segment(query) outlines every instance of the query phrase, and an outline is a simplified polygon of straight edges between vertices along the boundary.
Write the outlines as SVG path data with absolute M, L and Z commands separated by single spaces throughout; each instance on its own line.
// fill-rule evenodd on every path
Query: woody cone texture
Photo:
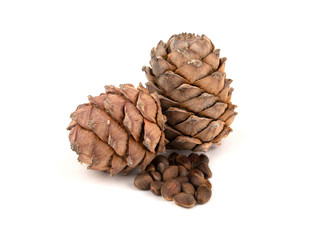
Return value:
M 226 78 L 225 68 L 226 58 L 220 58 L 220 50 L 215 48 L 211 40 L 204 35 L 201 36 L 192 34 L 182 33 L 184 34 L 174 35 L 169 39 L 167 43 L 160 41 L 157 46 L 151 50 L 151 59 L 150 63 L 151 67 L 143 67 L 148 80 L 147 87 L 149 91 L 158 93 L 160 100 L 163 112 L 167 117 L 167 123 L 165 132 L 165 136 L 169 141 L 166 148 L 181 149 L 189 149 L 195 151 L 207 151 L 213 144 L 219 145 L 222 139 L 228 135 L 232 130 L 230 126 L 237 113 L 233 110 L 237 107 L 231 103 L 231 95 L 233 90 L 230 86 L 232 80 Z
M 123 84 L 118 88 L 114 86 L 105 86 L 105 93 L 95 97 L 89 96 L 89 103 L 80 105 L 77 108 L 71 115 L 72 120 L 67 129 L 70 130 L 69 137 L 72 149 L 79 155 L 78 160 L 82 163 L 90 164 L 87 168 L 97 170 L 106 171 L 114 175 L 122 171 L 124 175 L 134 168 L 138 166 L 143 169 L 151 162 L 158 152 L 164 152 L 166 143 L 164 131 L 166 117 L 162 115 L 159 99 L 156 94 L 149 94 L 148 90 L 141 85 L 136 89 L 132 84 Z

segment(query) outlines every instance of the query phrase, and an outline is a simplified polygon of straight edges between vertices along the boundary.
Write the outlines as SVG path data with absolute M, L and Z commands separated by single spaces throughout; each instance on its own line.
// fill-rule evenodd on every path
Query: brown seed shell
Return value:
M 208 165 L 209 164 L 205 162 L 203 161 L 199 163 L 197 167 L 197 169 L 201 170 L 201 173 L 202 171 L 205 177 L 206 178 L 210 178 L 212 177 L 212 173 Z
M 134 185 L 139 189 L 142 190 L 148 190 L 150 189 L 150 185 L 153 181 L 152 177 L 147 173 L 140 173 L 135 177 L 134 181 Z
M 192 163 L 192 167 L 194 168 L 200 161 L 200 159 L 199 155 L 195 153 L 192 153 L 188 155 L 188 157 Z
M 185 182 L 186 183 L 182 183 L 181 186 L 182 192 L 188 193 L 194 196 L 195 194 L 195 189 L 193 185 L 191 183 Z
M 204 178 L 205 175 L 204 174 L 202 171 L 196 168 L 194 169 L 193 169 L 190 171 L 188 175 L 190 179 L 194 174 L 200 175 L 199 176 L 203 178 Z
M 176 162 L 179 164 L 183 165 L 186 169 L 191 170 L 192 168 L 192 164 L 189 158 L 185 155 L 180 155 L 176 158 Z
M 205 184 L 200 185 L 197 189 L 196 194 L 196 199 L 199 204 L 203 204 L 208 202 L 210 199 L 212 195 L 212 191 L 211 188 L 210 188 Z
M 171 166 L 170 166 L 163 171 L 163 173 L 162 177 L 164 182 L 168 181 L 170 179 L 177 178 L 179 173 L 178 166 L 173 165 Z
M 202 177 L 197 174 L 193 174 L 190 178 L 190 181 L 196 188 L 201 185 L 204 184 L 210 188 L 212 188 L 212 186 L 209 180 L 206 179 Z
M 152 171 L 151 173 L 150 171 L 150 174 L 152 177 L 154 181 L 161 181 L 162 178 L 161 173 L 160 173 L 156 171 Z
M 193 196 L 189 193 L 182 192 L 175 195 L 173 199 L 176 204 L 183 207 L 190 208 L 194 206 L 195 204 L 195 200 Z
M 163 184 L 163 186 L 161 188 L 161 195 L 167 200 L 171 201 L 175 195 L 181 192 L 181 186 L 180 182 L 175 179 L 170 179 L 170 180 Z
M 169 165 L 169 162 L 167 157 L 163 155 L 157 155 L 156 158 L 151 162 L 154 163 L 156 165 L 160 163 L 161 162 L 167 165 Z
M 188 170 L 182 165 L 178 165 L 179 176 L 182 176 L 183 177 L 188 175 Z
M 168 166 L 169 165 L 167 165 L 162 162 L 161 162 L 159 163 L 158 163 L 157 167 L 157 171 L 161 173 L 161 175 L 164 171 Z
M 202 162 L 209 163 L 209 159 L 207 155 L 203 154 L 202 154 L 198 157 L 200 157 L 200 162 Z
M 150 188 L 151 192 L 155 194 L 156 195 L 161 195 L 161 188 L 164 183 L 160 181 L 155 181 L 151 183 Z
M 175 179 L 178 180 L 182 185 L 182 183 L 186 183 L 189 182 L 189 178 L 186 176 L 180 176 Z
M 178 153 L 174 152 L 172 152 L 168 157 L 169 164 L 171 165 L 175 165 L 176 163 L 176 158 L 180 155 Z
M 144 171 L 147 172 L 151 172 L 156 170 L 156 169 L 155 165 L 151 163 L 152 164 L 150 164 L 146 167 Z

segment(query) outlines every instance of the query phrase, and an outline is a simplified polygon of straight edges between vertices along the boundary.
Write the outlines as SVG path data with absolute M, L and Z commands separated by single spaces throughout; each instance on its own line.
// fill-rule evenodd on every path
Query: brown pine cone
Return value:
M 106 93 L 95 97 L 89 96 L 89 103 L 80 105 L 71 115 L 72 120 L 67 129 L 70 130 L 69 139 L 71 144 L 71 148 L 79 155 L 78 160 L 82 163 L 90 164 L 87 168 L 109 172 L 114 175 L 122 171 L 124 175 L 137 166 L 143 169 L 151 162 L 158 152 L 164 152 L 166 142 L 164 132 L 166 117 L 162 115 L 160 104 L 157 94 L 151 94 L 140 84 L 136 90 L 132 84 L 123 84 L 118 88 L 114 86 L 105 86 Z
M 169 39 L 167 43 L 160 41 L 156 48 L 152 48 L 151 55 L 150 67 L 143 67 L 148 80 L 147 87 L 150 92 L 158 92 L 163 112 L 167 117 L 167 124 L 165 132 L 166 138 L 170 141 L 166 148 L 181 149 L 189 149 L 195 151 L 206 151 L 214 144 L 218 145 L 232 130 L 230 126 L 237 113 L 233 110 L 237 107 L 231 103 L 231 95 L 233 90 L 230 86 L 232 80 L 226 78 L 225 68 L 226 58 L 220 58 L 220 50 L 215 48 L 210 39 L 203 35 L 202 36 L 191 34 L 183 33 L 178 35 L 174 35 Z

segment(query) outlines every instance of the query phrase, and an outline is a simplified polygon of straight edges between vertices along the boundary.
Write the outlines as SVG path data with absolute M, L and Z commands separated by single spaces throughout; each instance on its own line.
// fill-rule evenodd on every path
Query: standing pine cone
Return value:
M 192 34 L 183 33 L 178 35 L 174 35 L 169 39 L 167 43 L 160 41 L 157 46 L 151 50 L 151 59 L 150 63 L 151 67 L 143 67 L 148 80 L 147 87 L 150 92 L 157 92 L 160 99 L 163 112 L 167 117 L 167 124 L 165 132 L 166 138 L 170 141 L 166 148 L 183 149 L 190 149 L 194 151 L 207 151 L 213 144 L 217 145 L 233 130 L 229 127 L 237 113 L 233 110 L 237 107 L 231 103 L 231 95 L 233 90 L 230 86 L 232 80 L 226 78 L 225 69 L 226 58 L 219 58 L 220 54 L 220 50 L 215 48 L 210 39 L 204 35 L 200 36 Z
M 163 132 L 165 125 L 165 116 L 162 115 L 160 104 L 157 94 L 149 94 L 148 90 L 140 85 L 137 89 L 130 84 L 122 84 L 119 89 L 113 86 L 105 86 L 106 92 L 99 96 L 93 97 L 89 96 L 89 103 L 80 105 L 71 115 L 72 120 L 67 129 L 70 130 L 69 139 L 71 144 L 71 148 L 79 155 L 78 159 L 81 163 L 85 163 L 89 164 L 88 168 L 96 170 L 106 171 L 114 175 L 122 171 L 125 174 L 132 169 L 139 165 L 142 170 L 151 162 L 158 152 L 164 152 L 166 140 Z

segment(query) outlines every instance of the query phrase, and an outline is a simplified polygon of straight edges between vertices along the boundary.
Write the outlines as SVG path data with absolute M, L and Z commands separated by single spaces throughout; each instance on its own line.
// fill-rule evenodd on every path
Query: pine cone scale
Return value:
M 132 135 L 136 141 L 140 141 L 143 122 L 143 118 L 140 113 L 134 105 L 130 102 L 126 102 L 125 106 L 124 111 L 125 116 L 123 122 L 124 125 Z
M 100 163 L 96 165 L 100 167 L 100 168 L 104 167 L 106 169 L 108 168 L 108 164 L 113 153 L 113 149 L 109 147 L 109 145 L 102 141 L 92 132 L 83 128 L 79 125 L 75 125 L 71 130 L 69 135 L 69 139 L 71 144 L 71 148 L 79 155 L 78 160 L 84 163 L 90 164 L 89 167 L 92 166 L 91 164 L 98 159 Z M 103 150 L 101 153 L 101 148 Z
M 111 162 L 111 166 L 110 171 L 111 176 L 113 176 L 117 174 L 123 170 L 127 165 L 127 161 L 126 161 L 121 157 L 115 154 L 113 154 Z

